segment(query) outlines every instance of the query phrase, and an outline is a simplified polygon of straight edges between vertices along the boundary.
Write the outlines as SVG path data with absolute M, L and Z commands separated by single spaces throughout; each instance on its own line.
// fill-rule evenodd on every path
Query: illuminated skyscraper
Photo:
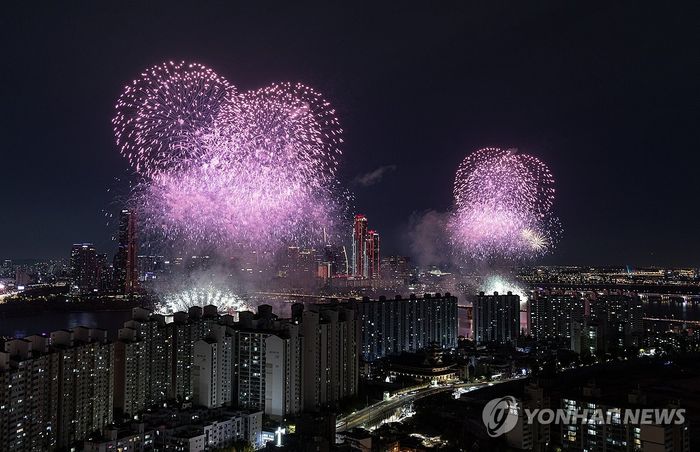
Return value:
M 82 293 L 88 293 L 92 292 L 98 288 L 99 278 L 99 270 L 98 259 L 95 247 L 89 243 L 84 243 L 80 244 L 74 244 L 72 248 L 70 257 L 71 279 L 71 288 L 73 292 Z
M 118 249 L 114 259 L 114 268 L 115 276 L 114 281 L 116 291 L 120 293 L 131 293 L 137 288 L 138 276 L 136 267 L 137 251 L 136 246 L 135 221 L 134 214 L 129 210 L 125 209 L 120 212 L 118 238 Z
M 363 215 L 359 214 L 355 216 L 353 231 L 353 243 L 352 247 L 353 255 L 353 261 L 352 276 L 359 278 L 367 277 L 368 273 L 367 250 L 367 243 L 366 239 L 367 235 L 367 218 Z
M 373 279 L 379 279 L 380 275 L 380 243 L 379 232 L 370 229 L 367 234 L 366 241 L 367 259 L 368 271 L 366 277 Z

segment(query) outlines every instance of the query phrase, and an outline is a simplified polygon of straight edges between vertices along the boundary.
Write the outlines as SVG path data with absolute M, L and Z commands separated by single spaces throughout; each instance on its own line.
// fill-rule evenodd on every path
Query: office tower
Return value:
M 314 305 L 302 313 L 302 326 L 304 339 L 303 352 L 304 409 L 308 411 L 317 411 L 323 408 L 336 406 L 339 401 L 357 394 L 359 369 L 358 354 L 358 326 L 354 309 L 335 305 Z
M 209 408 L 219 407 L 230 404 L 232 400 L 233 342 L 232 336 L 227 332 L 225 325 L 213 325 L 209 334 L 203 339 L 196 341 L 194 345 L 193 368 L 192 372 L 193 384 L 193 400 L 195 404 Z
M 97 290 L 99 282 L 99 270 L 98 259 L 95 247 L 89 243 L 84 243 L 80 244 L 73 244 L 70 257 L 71 281 L 71 290 L 76 293 L 86 294 Z
M 366 240 L 367 260 L 368 268 L 367 277 L 371 279 L 380 279 L 380 243 L 379 232 L 372 230 L 368 231 Z
M 101 253 L 97 255 L 98 277 L 98 292 L 110 292 L 113 287 L 113 279 L 114 275 L 113 266 L 108 262 L 107 253 Z
M 393 280 L 400 283 L 408 283 L 410 279 L 410 258 L 402 256 L 390 256 L 381 259 L 381 267 L 382 265 L 381 274 L 383 279 Z
M 448 293 L 442 294 L 438 293 L 434 295 L 426 294 L 421 299 L 412 294 L 407 298 L 396 296 L 393 300 L 381 297 L 377 300 L 364 299 L 356 304 L 360 329 L 360 349 L 363 360 L 370 361 L 390 355 L 396 355 L 405 351 L 412 352 L 427 348 L 433 343 L 442 348 L 456 347 L 458 334 L 457 315 L 457 298 Z
M 352 276 L 356 278 L 362 278 L 367 277 L 368 266 L 367 259 L 367 239 L 367 218 L 363 215 L 359 214 L 355 216 L 353 228 L 353 240 L 352 244 L 353 262 Z
M 34 282 L 29 270 L 28 266 L 15 266 L 14 272 L 15 286 L 19 288 L 19 287 L 28 285 Z
M 132 211 L 125 209 L 120 212 L 119 218 L 118 241 L 118 247 L 117 252 L 114 258 L 114 277 L 115 291 L 119 293 L 131 293 L 138 287 L 138 277 L 136 265 L 137 254 L 135 223 L 135 217 Z
M 158 278 L 165 273 L 165 259 L 163 256 L 155 255 L 139 255 L 137 257 L 138 281 L 142 282 L 154 280 Z
M 492 295 L 485 295 L 482 291 L 476 298 L 473 305 L 474 331 L 474 336 L 477 344 L 489 342 L 504 343 L 511 343 L 515 342 L 519 333 L 520 315 L 520 297 L 509 292 L 503 295 L 496 292 Z
M 346 250 L 344 246 L 326 244 L 323 251 L 322 265 L 327 265 L 329 268 L 329 277 L 334 277 L 338 275 L 347 275 L 349 271 L 350 267 L 348 262 L 348 258 Z
M 557 339 L 562 338 L 570 339 L 572 335 L 572 322 L 582 322 L 584 311 L 584 304 L 583 300 L 577 297 L 562 295 L 544 295 L 538 294 L 528 300 L 529 329 L 532 337 L 537 340 Z
M 57 366 L 51 372 L 57 384 L 56 437 L 58 447 L 65 447 L 78 441 L 82 441 L 89 434 L 112 422 L 113 400 L 113 385 L 114 377 L 112 364 L 113 352 L 113 345 L 107 341 L 106 330 L 78 327 L 71 330 L 59 330 L 50 334 L 51 351 L 55 354 Z

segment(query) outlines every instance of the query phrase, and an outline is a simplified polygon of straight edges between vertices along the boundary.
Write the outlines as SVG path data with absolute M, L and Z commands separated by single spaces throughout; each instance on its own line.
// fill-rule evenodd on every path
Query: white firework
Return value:
M 234 314 L 250 309 L 245 300 L 236 294 L 227 289 L 218 287 L 213 285 L 205 285 L 203 286 L 192 287 L 177 291 L 164 294 L 156 307 L 157 312 L 166 315 L 170 315 L 182 311 L 186 312 L 192 307 L 202 307 L 210 305 L 216 306 L 221 313 L 230 314 Z

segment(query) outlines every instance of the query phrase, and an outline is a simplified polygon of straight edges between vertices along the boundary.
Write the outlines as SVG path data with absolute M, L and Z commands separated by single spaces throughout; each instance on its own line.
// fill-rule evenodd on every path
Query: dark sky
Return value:
M 69 2 L 15 2 L 4 6 L 1 20 L 0 120 L 0 258 L 66 257 L 72 242 L 93 241 L 106 252 L 112 232 L 101 212 L 111 204 L 114 179 L 128 174 L 128 168 L 115 147 L 110 122 L 114 105 L 123 85 L 149 66 L 170 59 L 193 60 L 211 67 L 244 90 L 276 81 L 300 81 L 319 89 L 336 107 L 346 133 L 341 175 L 347 183 L 382 166 L 393 166 L 378 183 L 370 187 L 354 186 L 357 207 L 383 235 L 384 252 L 407 252 L 404 234 L 412 212 L 449 209 L 454 170 L 467 153 L 484 146 L 517 147 L 546 161 L 557 180 L 556 212 L 564 225 L 564 236 L 549 263 L 700 265 L 698 106 L 700 97 L 700 22 L 697 8 L 690 2 L 425 2 L 410 6 L 401 2 L 350 2 L 303 7 L 295 3 L 246 2 L 253 6 L 194 1 L 181 8 L 173 2 L 86 2 L 81 6 L 69 6 Z

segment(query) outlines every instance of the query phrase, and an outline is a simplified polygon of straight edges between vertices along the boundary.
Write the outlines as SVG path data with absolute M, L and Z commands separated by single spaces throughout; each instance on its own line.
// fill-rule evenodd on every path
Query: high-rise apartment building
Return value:
M 64 447 L 82 440 L 89 434 L 112 422 L 113 410 L 113 384 L 114 378 L 112 362 L 113 356 L 113 344 L 107 341 L 107 334 L 106 330 L 77 327 L 71 330 L 61 330 L 50 333 L 51 351 L 57 355 L 58 368 L 51 373 L 57 378 L 59 399 L 57 413 L 57 446 Z
M 411 275 L 410 258 L 403 256 L 389 256 L 381 259 L 381 276 L 383 278 L 395 281 L 400 284 L 405 284 L 409 282 Z
M 397 297 L 393 299 L 381 297 L 377 300 L 364 299 L 356 303 L 361 333 L 361 355 L 365 360 L 370 361 L 389 355 L 399 354 L 404 351 L 413 352 L 423 349 L 435 344 L 442 348 L 456 347 L 458 334 L 457 315 L 457 298 L 448 293 L 442 294 L 437 293 L 433 295 L 427 294 L 420 298 L 413 294 L 408 298 Z
M 54 449 L 57 444 L 58 410 L 59 398 L 57 378 L 52 373 L 58 369 L 58 355 L 48 353 L 49 338 L 35 335 L 6 342 L 0 352 L 0 450 L 27 451 Z
M 516 341 L 519 334 L 520 316 L 520 297 L 509 292 L 506 294 L 499 294 L 495 291 L 493 295 L 485 295 L 482 291 L 476 298 L 473 305 L 473 309 L 474 337 L 477 344 L 489 342 L 502 343 L 512 343 Z
M 302 380 L 303 373 L 302 362 L 302 349 L 303 339 L 300 334 L 300 328 L 298 324 L 288 319 L 280 320 L 272 313 L 271 305 L 260 305 L 257 314 L 248 312 L 240 313 L 239 322 L 229 328 L 234 338 L 234 359 L 236 366 L 234 374 L 234 392 L 238 406 L 245 409 L 264 410 L 266 414 L 276 418 L 281 418 L 289 414 L 298 414 L 302 408 L 303 393 Z
M 641 334 L 643 331 L 643 306 L 640 298 L 636 297 L 617 295 L 609 295 L 605 296 L 600 296 L 590 302 L 590 320 L 598 323 L 603 327 L 603 332 L 606 336 L 606 341 L 621 347 L 631 342 L 634 336 Z
M 36 335 L 8 341 L 4 345 L 4 351 L 0 351 L 0 426 L 0 450 L 30 451 L 63 448 L 83 440 L 89 434 L 112 422 L 113 398 L 112 344 L 108 343 L 105 330 L 78 327 L 71 330 L 63 330 L 52 332 L 49 337 Z
M 626 399 L 620 400 L 619 395 L 603 394 L 601 388 L 589 383 L 579 394 L 565 395 L 560 399 L 560 406 L 569 416 L 580 415 L 585 411 L 599 410 L 604 418 L 612 419 L 612 422 L 589 422 L 574 424 L 563 423 L 559 426 L 561 446 L 562 450 L 613 450 L 636 451 L 676 451 L 683 452 L 690 451 L 690 441 L 687 421 L 660 423 L 650 418 L 644 420 L 631 414 L 625 411 L 655 406 L 658 413 L 661 407 L 671 410 L 680 409 L 678 401 L 649 404 L 646 393 L 636 390 L 628 393 Z
M 193 401 L 198 405 L 209 408 L 213 408 L 231 404 L 232 398 L 233 352 L 233 338 L 226 330 L 225 325 L 213 325 L 210 332 L 206 337 L 195 342 L 194 349 L 192 377 L 193 381 Z
M 118 338 L 114 345 L 114 407 L 127 417 L 136 415 L 148 407 L 146 396 L 146 386 L 150 377 L 148 357 L 146 351 L 146 341 L 140 339 L 137 330 L 127 327 L 119 329 Z
M 192 397 L 193 393 L 192 365 L 194 354 L 194 346 L 196 342 L 208 336 L 213 325 L 219 323 L 218 314 L 215 306 L 208 306 L 203 309 L 199 307 L 191 307 L 187 313 L 182 312 L 174 313 L 173 322 L 166 324 L 165 333 L 168 344 L 166 351 L 167 363 L 170 367 L 169 380 L 170 398 L 185 400 Z
M 359 346 L 359 328 L 355 311 L 351 306 L 335 305 L 313 305 L 301 315 L 304 340 L 303 353 L 304 409 L 308 411 L 317 411 L 323 408 L 335 406 L 342 400 L 356 395 L 358 390 L 359 364 L 358 360 Z
M 532 337 L 537 340 L 557 339 L 564 338 L 568 340 L 572 335 L 572 328 L 573 322 L 581 322 L 584 315 L 584 302 L 581 298 L 567 295 L 547 295 L 537 294 L 528 300 L 529 330 Z
M 265 340 L 265 397 L 264 412 L 273 418 L 280 419 L 290 414 L 299 414 L 303 408 L 303 368 L 302 364 L 303 338 L 300 334 L 300 325 L 288 321 L 284 326 L 284 330 L 268 335 Z

